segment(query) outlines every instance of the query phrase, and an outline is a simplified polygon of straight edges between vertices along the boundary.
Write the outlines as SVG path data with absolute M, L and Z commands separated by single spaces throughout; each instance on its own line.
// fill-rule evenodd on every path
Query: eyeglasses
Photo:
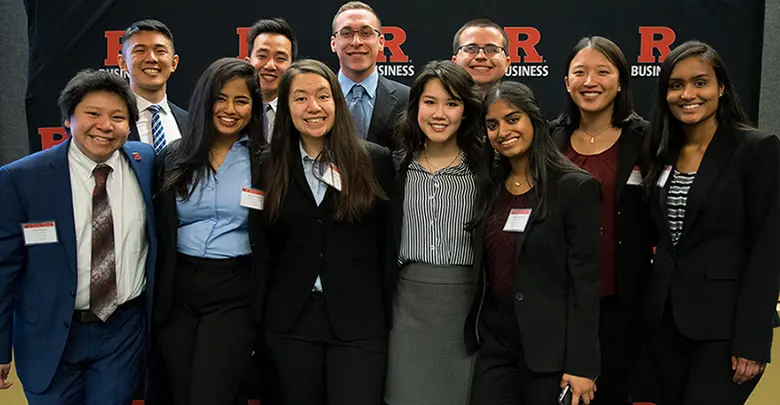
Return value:
M 481 49 L 487 57 L 491 57 L 495 56 L 502 52 L 506 53 L 506 50 L 502 47 L 496 45 L 490 44 L 484 46 L 480 46 L 476 44 L 467 44 L 459 47 L 457 51 L 462 51 L 469 55 L 477 55 Z
M 332 35 L 339 38 L 343 40 L 351 40 L 357 32 L 360 38 L 365 40 L 374 38 L 381 35 L 380 31 L 369 26 L 364 26 L 359 29 L 355 30 L 349 27 L 345 27 L 333 33 Z

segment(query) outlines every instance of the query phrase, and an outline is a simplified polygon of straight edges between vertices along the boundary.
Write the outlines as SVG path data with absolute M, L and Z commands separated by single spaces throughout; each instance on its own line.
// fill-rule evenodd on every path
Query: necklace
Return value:
M 607 127 L 598 132 L 596 135 L 593 135 L 581 127 L 579 129 L 581 130 L 590 137 L 590 144 L 594 144 L 595 140 L 595 137 L 600 135 L 610 128 L 612 128 L 612 126 L 611 125 Z
M 444 168 L 452 166 L 455 161 L 461 156 L 461 155 L 460 151 L 448 164 L 437 169 L 431 171 L 431 173 L 435 173 Z M 434 167 L 430 162 L 428 159 L 426 150 L 423 151 L 423 156 L 427 165 L 429 169 L 434 169 Z

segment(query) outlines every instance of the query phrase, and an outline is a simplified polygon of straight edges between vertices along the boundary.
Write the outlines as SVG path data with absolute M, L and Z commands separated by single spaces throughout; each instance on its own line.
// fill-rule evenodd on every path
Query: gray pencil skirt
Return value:
M 400 269 L 397 292 L 393 307 L 393 327 L 389 338 L 387 378 L 385 400 L 388 405 L 468 405 L 473 359 L 467 352 L 464 339 L 464 325 L 472 300 L 477 279 L 472 267 L 458 266 L 437 266 L 426 264 L 412 263 Z

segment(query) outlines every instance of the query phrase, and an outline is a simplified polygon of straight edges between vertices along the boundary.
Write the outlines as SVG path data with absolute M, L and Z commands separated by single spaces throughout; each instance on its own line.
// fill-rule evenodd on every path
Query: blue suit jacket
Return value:
M 53 148 L 39 152 L 0 168 L 0 364 L 10 363 L 13 348 L 19 376 L 26 390 L 35 393 L 44 391 L 52 380 L 63 353 L 73 315 L 77 285 L 77 252 L 68 159 L 69 140 Z M 138 142 L 127 142 L 121 150 L 137 178 L 147 210 L 147 234 L 150 239 L 146 267 L 146 316 L 148 321 L 153 297 L 154 261 L 157 249 L 155 223 L 151 193 L 154 171 L 155 150 L 149 145 Z M 21 223 L 55 221 L 58 243 L 25 246 Z

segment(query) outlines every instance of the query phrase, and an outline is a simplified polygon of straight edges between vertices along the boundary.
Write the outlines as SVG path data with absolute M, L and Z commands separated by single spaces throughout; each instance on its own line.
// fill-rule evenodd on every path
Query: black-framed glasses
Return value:
M 356 30 L 349 27 L 345 27 L 333 33 L 332 35 L 343 40 L 352 40 L 355 33 L 358 33 L 359 37 L 365 40 L 372 39 L 381 35 L 381 32 L 378 30 L 369 26 L 364 26 Z
M 467 44 L 459 47 L 457 51 L 462 51 L 469 55 L 477 55 L 481 49 L 487 57 L 497 56 L 500 52 L 506 53 L 506 50 L 502 47 L 493 44 L 489 44 L 484 46 L 480 46 L 476 44 Z

